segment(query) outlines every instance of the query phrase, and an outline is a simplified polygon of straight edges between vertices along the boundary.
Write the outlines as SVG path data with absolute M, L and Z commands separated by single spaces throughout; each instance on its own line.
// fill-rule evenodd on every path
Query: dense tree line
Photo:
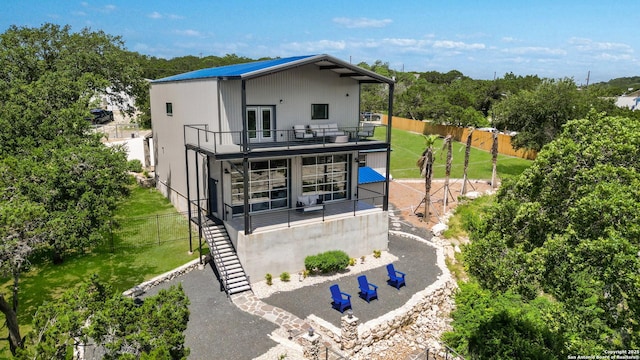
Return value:
M 18 321 L 20 277 L 36 256 L 58 263 L 70 254 L 80 254 L 101 240 L 101 234 L 121 197 L 126 195 L 130 179 L 127 174 L 126 154 L 122 148 L 105 146 L 101 141 L 101 135 L 89 132 L 90 124 L 85 118 L 100 96 L 105 96 L 132 115 L 134 110 L 125 105 L 125 97 L 132 96 L 141 99 L 148 92 L 136 54 L 126 51 L 120 38 L 86 29 L 75 33 L 67 26 L 45 24 L 39 28 L 11 27 L 0 36 L 0 237 L 0 270 L 4 278 L 13 281 L 9 292 L 0 291 L 0 310 L 5 318 L 10 348 L 14 355 L 23 350 L 25 345 Z M 55 303 L 50 313 L 65 312 L 65 303 Z M 39 334 L 29 344 L 36 348 L 46 344 L 38 344 Z M 94 339 L 101 339 L 93 332 Z M 58 358 L 52 355 L 42 358 Z
M 517 178 L 504 184 L 498 192 L 495 204 L 484 217 L 472 223 L 472 242 L 464 251 L 465 264 L 478 285 L 464 285 L 457 299 L 458 309 L 454 314 L 454 331 L 446 339 L 461 351 L 478 358 L 524 358 L 565 359 L 570 355 L 601 355 L 606 350 L 639 349 L 640 342 L 640 231 L 640 123 L 624 117 L 608 116 L 591 111 L 585 118 L 567 122 L 559 136 L 543 148 L 532 166 Z M 523 343 L 530 343 L 527 355 L 518 350 Z

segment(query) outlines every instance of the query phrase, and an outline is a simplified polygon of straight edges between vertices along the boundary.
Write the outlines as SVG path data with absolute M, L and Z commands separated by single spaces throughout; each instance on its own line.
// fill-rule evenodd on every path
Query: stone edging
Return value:
M 177 277 L 185 274 L 197 268 L 200 264 L 200 259 L 194 259 L 186 264 L 157 276 L 149 280 L 139 284 L 134 287 L 123 292 L 123 296 L 134 297 L 138 296 L 144 293 L 149 289 L 160 284 L 171 280 Z

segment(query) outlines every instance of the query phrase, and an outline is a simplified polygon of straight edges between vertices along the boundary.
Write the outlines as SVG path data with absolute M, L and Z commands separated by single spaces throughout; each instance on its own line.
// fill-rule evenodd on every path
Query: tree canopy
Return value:
M 67 252 L 81 251 L 100 239 L 100 229 L 106 225 L 119 197 L 127 192 L 126 153 L 119 147 L 107 148 L 100 140 L 100 135 L 89 133 L 89 123 L 85 118 L 100 96 L 106 96 L 116 103 L 122 103 L 126 95 L 132 95 L 146 86 L 140 75 L 140 68 L 133 54 L 125 50 L 120 38 L 85 29 L 75 34 L 68 27 L 46 24 L 39 28 L 11 27 L 0 36 L 0 175 L 0 199 L 2 247 L 0 254 L 0 270 L 14 279 L 13 298 L 9 305 L 4 293 L 0 293 L 0 308 L 8 322 L 12 352 L 22 346 L 19 328 L 12 320 L 18 315 L 18 279 L 34 253 L 47 251 L 53 255 L 53 261 L 61 261 Z
M 510 95 L 494 106 L 492 112 L 492 124 L 496 129 L 515 131 L 519 133 L 512 140 L 513 147 L 532 149 L 538 151 L 546 144 L 553 140 L 562 130 L 562 126 L 569 120 L 584 118 L 592 108 L 598 111 L 605 111 L 613 115 L 615 108 L 612 99 L 600 97 L 596 91 L 591 91 L 591 88 L 579 89 L 572 79 L 565 78 L 559 80 L 545 79 L 533 90 L 523 90 Z
M 165 359 L 169 360 L 186 359 L 190 350 L 184 347 L 184 333 L 189 317 L 188 300 L 181 286 L 159 291 L 158 295 L 148 297 L 141 303 L 136 303 L 133 299 L 115 293 L 111 287 L 93 276 L 88 282 L 66 292 L 56 301 L 41 306 L 34 318 L 34 329 L 26 336 L 27 349 L 18 352 L 18 358 L 25 359 L 39 358 L 46 359 L 58 359 L 69 358 L 78 345 L 84 349 L 92 349 L 86 345 L 92 344 L 97 353 L 104 353 L 104 359 Z
M 487 290 L 497 295 L 509 292 L 519 295 L 526 304 L 541 298 L 551 299 L 559 311 L 543 330 L 557 333 L 564 338 L 563 351 L 555 354 L 560 358 L 569 354 L 601 354 L 602 350 L 639 348 L 640 344 L 640 294 L 637 290 L 640 283 L 640 155 L 640 124 L 625 117 L 608 116 L 591 111 L 586 118 L 567 122 L 560 136 L 543 148 L 532 166 L 516 179 L 506 182 L 499 191 L 494 205 L 472 234 L 472 243 L 463 251 L 470 274 Z

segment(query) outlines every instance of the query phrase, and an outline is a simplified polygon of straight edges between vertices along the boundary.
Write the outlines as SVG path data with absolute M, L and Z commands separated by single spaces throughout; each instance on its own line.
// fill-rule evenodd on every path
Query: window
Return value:
M 172 103 L 168 102 L 165 104 L 166 108 L 166 112 L 167 116 L 172 116 L 173 114 L 173 112 Z
M 358 165 L 359 167 L 363 167 L 367 166 L 366 158 L 366 154 L 359 154 L 358 157 Z
M 339 154 L 335 155 L 306 157 L 302 159 L 303 164 L 302 169 L 302 189 L 303 195 L 319 195 L 325 201 L 344 199 L 348 198 L 348 162 L 349 156 L 345 154 Z
M 327 104 L 312 104 L 311 107 L 311 119 L 314 120 L 325 119 L 329 119 L 328 109 L 329 105 Z
M 285 159 L 273 160 L 250 162 L 249 167 L 249 203 L 251 212 L 260 211 L 278 208 L 286 208 L 288 205 L 288 161 Z M 231 173 L 231 179 L 232 205 L 234 208 L 233 214 L 241 213 L 241 209 L 244 203 L 244 184 L 242 175 L 235 169 Z

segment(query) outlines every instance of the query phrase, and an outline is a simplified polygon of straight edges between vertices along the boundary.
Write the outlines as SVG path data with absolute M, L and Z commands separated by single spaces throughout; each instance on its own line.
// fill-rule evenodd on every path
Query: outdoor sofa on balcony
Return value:
M 314 124 L 307 126 L 314 137 L 327 137 L 342 136 L 346 135 L 344 131 L 339 130 L 338 126 L 335 122 L 330 124 L 322 124 L 318 125 Z
M 322 204 L 322 199 L 317 195 L 302 195 L 298 197 L 296 206 L 298 211 L 304 212 L 308 212 L 317 211 L 323 210 L 324 206 Z

